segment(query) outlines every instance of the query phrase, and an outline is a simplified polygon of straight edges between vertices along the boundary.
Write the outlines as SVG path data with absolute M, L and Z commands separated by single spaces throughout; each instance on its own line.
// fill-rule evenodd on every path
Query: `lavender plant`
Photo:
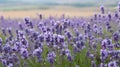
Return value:
M 72 17 L 74 18 L 69 17 L 65 17 L 65 14 L 60 17 L 54 17 L 50 16 L 49 18 L 43 18 L 42 14 L 39 15 L 39 18 L 31 19 L 33 18 L 16 19 L 6 19 L 2 16 L 0 20 L 0 30 L 1 28 L 0 37 L 0 67 L 120 67 L 120 16 L 120 2 L 118 5 L 119 8 L 114 12 L 105 12 L 105 10 L 104 5 L 100 7 L 101 12 L 102 13 L 93 15 L 93 17 L 86 18 Z

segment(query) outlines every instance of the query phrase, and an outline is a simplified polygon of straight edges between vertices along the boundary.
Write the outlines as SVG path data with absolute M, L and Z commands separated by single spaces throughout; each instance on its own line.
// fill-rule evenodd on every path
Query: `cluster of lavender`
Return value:
M 75 17 L 71 18 L 69 17 L 65 17 L 65 15 L 63 15 L 59 18 L 54 17 L 50 16 L 49 18 L 45 18 L 44 19 L 42 15 L 39 15 L 39 19 L 35 19 L 25 18 L 23 22 L 21 19 L 4 19 L 4 17 L 0 17 L 0 26 L 1 30 L 0 39 L 0 62 L 2 63 L 3 67 L 50 67 L 119 67 L 120 65 L 120 3 L 118 4 L 118 8 L 115 12 L 109 13 L 111 12 L 105 12 L 105 10 L 104 6 L 100 6 L 101 12 L 100 14 L 96 14 L 92 17 L 88 18 L 79 18 Z M 17 23 L 20 22 L 22 23 Z

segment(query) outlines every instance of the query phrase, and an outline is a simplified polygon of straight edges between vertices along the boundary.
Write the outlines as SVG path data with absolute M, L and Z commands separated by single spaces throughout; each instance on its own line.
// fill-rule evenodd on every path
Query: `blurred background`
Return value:
M 55 16 L 59 16 L 63 14 L 71 16 L 78 16 L 82 17 L 80 16 L 84 17 L 92 15 L 95 13 L 98 13 L 100 9 L 99 10 L 100 5 L 104 5 L 106 8 L 105 7 L 106 11 L 112 10 L 111 11 L 117 8 L 117 3 L 118 5 L 119 0 L 0 0 L 0 15 L 2 15 L 8 18 L 8 17 L 15 18 L 22 18 L 26 16 L 35 17 L 36 17 L 38 13 L 42 14 L 47 17 L 48 16 L 50 15 Z

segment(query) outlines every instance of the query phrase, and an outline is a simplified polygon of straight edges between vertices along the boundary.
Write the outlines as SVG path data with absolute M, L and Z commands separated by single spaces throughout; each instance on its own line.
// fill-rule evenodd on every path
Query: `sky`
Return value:
M 72 3 L 85 2 L 90 2 L 92 0 L 81 0 L 83 1 L 79 0 L 20 0 L 23 2 L 49 2 L 62 3 Z M 96 0 L 94 0 L 94 1 L 95 1 Z
M 17 3 L 18 5 L 18 3 L 21 4 L 25 3 L 26 5 L 26 3 L 29 4 L 46 4 L 44 5 L 49 4 L 61 4 L 59 5 L 63 4 L 61 5 L 66 4 L 68 4 L 66 5 L 71 4 L 84 5 L 92 5 L 97 6 L 95 5 L 100 6 L 100 4 L 105 5 L 112 5 L 112 6 L 117 4 L 120 0 L 0 0 L 0 4 L 4 5 L 8 4 L 12 4 L 13 5 Z
M 87 3 L 89 2 L 92 3 L 90 2 L 94 3 L 99 2 L 103 2 L 114 3 L 120 1 L 118 0 L 0 0 L 1 4 L 3 1 L 3 3 L 16 2 L 20 3 L 21 2 L 34 3 L 39 3 L 37 2 L 42 3 L 50 3 L 48 2 L 57 3 Z

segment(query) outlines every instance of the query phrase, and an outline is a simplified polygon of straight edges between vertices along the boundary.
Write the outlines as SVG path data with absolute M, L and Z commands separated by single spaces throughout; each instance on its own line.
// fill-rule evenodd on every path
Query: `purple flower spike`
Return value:
M 12 28 L 11 27 L 7 28 L 7 29 L 10 36 L 14 36 L 12 34 Z
M 105 13 L 104 6 L 102 4 L 100 8 L 101 9 L 101 13 L 104 14 Z
M 2 44 L 2 38 L 0 36 L 0 47 Z
M 116 42 L 118 42 L 120 38 L 119 33 L 115 32 L 114 34 L 113 32 L 113 40 Z
M 21 48 L 20 53 L 23 59 L 27 59 L 28 57 L 28 52 L 26 48 Z
M 3 48 L 4 52 L 7 53 L 11 53 L 12 51 L 11 46 L 9 44 L 5 44 Z
M 71 54 L 67 55 L 67 58 L 69 62 L 72 62 L 73 60 L 73 58 Z
M 14 67 L 12 63 L 11 63 L 6 67 Z
M 91 67 L 97 67 L 95 63 L 95 61 L 91 61 Z
M 108 67 L 120 67 L 118 66 L 117 65 L 116 61 L 111 61 L 108 63 Z
M 33 51 L 33 56 L 40 56 L 42 52 L 42 49 L 40 47 L 36 49 Z
M 104 62 L 108 56 L 108 51 L 105 49 L 101 49 L 100 52 L 100 58 L 102 62 Z
M 4 59 L 2 59 L 2 63 L 5 67 L 7 65 L 7 61 Z
M 101 47 L 102 49 L 106 49 L 107 45 L 107 39 L 104 39 L 102 42 Z
M 54 63 L 56 55 L 54 51 L 50 52 L 49 52 L 47 56 L 47 61 L 52 64 Z
M 23 27 L 21 23 L 19 21 L 19 25 L 18 23 L 20 30 L 23 30 Z
M 3 27 L 2 29 L 2 33 L 5 37 L 6 35 L 6 31 Z
M 109 12 L 108 14 L 108 20 L 111 21 L 112 17 L 112 16 Z

